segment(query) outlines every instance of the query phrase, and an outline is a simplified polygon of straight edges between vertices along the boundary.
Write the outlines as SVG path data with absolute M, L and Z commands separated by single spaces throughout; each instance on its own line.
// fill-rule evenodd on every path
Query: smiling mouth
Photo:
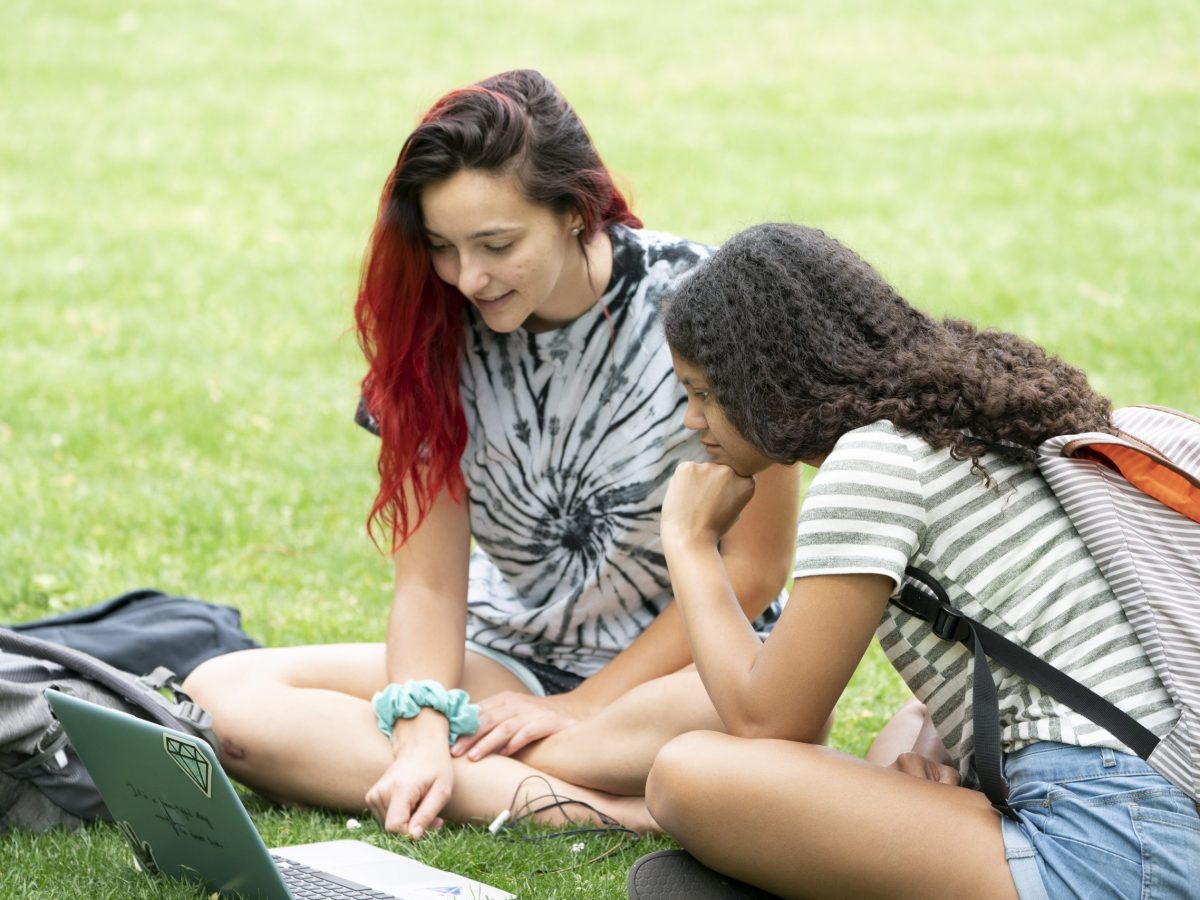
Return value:
M 495 297 L 489 298 L 478 297 L 474 298 L 476 303 L 482 306 L 488 306 L 497 304 L 509 298 L 514 292 L 511 290 Z

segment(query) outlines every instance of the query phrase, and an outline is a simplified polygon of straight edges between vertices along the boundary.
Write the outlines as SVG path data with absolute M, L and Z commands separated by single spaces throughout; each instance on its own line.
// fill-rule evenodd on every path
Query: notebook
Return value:
M 332 897 L 415 900 L 509 900 L 513 894 L 357 840 L 330 841 L 268 850 L 210 747 L 204 741 L 52 689 L 44 693 L 144 872 L 202 881 L 210 891 L 266 900 L 279 898 Z M 315 881 L 316 891 L 304 885 Z

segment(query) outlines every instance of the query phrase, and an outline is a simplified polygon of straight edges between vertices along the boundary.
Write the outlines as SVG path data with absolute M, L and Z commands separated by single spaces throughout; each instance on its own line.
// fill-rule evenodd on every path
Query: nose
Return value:
M 685 428 L 696 431 L 704 431 L 707 427 L 707 423 L 702 411 L 698 400 L 692 397 L 689 397 L 686 404 L 683 422 Z
M 476 257 L 464 255 L 460 259 L 460 264 L 456 285 L 464 296 L 471 297 L 478 295 L 491 279 Z

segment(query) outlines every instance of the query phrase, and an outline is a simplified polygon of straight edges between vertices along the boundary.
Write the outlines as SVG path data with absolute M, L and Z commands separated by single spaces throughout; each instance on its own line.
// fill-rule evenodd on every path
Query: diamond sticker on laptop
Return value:
M 164 734 L 163 739 L 166 752 L 188 777 L 206 796 L 211 798 L 212 776 L 211 764 L 193 743 L 176 738 L 169 734 Z

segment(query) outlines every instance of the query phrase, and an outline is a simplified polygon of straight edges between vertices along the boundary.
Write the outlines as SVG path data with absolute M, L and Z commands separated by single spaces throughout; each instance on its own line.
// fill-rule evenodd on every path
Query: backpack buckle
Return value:
M 965 621 L 966 617 L 962 612 L 953 607 L 939 606 L 930 622 L 931 629 L 935 635 L 944 640 L 962 641 L 969 635 L 970 630 Z
M 186 721 L 199 730 L 211 730 L 213 721 L 210 713 L 190 700 L 182 700 L 170 710 L 178 717 Z
M 168 696 L 164 691 L 168 691 L 178 687 L 176 674 L 170 669 L 164 666 L 159 666 L 149 673 L 139 676 L 137 680 L 153 690 Z

